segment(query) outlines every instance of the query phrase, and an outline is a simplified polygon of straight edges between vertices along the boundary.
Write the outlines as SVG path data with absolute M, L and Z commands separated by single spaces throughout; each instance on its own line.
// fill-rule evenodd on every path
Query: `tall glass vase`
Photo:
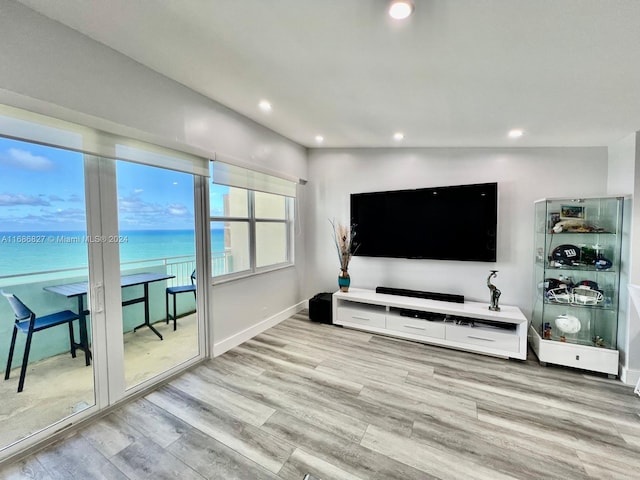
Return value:
M 340 288 L 340 291 L 344 292 L 348 292 L 351 280 L 350 281 L 350 276 L 347 270 L 345 269 L 341 269 L 341 271 L 338 277 L 338 284 Z

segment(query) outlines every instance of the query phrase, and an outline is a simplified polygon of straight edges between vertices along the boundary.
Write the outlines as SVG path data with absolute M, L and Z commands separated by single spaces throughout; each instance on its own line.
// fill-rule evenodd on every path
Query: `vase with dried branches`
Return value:
M 333 237 L 340 264 L 340 273 L 338 277 L 338 282 L 341 292 L 348 292 L 350 284 L 350 276 L 348 272 L 348 266 L 353 254 L 357 251 L 357 245 L 354 244 L 355 233 L 354 226 L 348 226 L 335 222 L 335 220 L 329 220 L 333 228 Z

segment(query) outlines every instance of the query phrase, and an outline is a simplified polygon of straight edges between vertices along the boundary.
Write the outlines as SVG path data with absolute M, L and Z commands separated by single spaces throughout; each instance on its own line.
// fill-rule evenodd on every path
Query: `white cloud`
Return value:
M 32 205 L 33 206 L 49 206 L 50 203 L 39 196 L 28 195 L 22 194 L 10 194 L 6 193 L 4 194 L 0 194 L 0 206 Z
M 185 216 L 189 214 L 189 211 L 184 205 L 180 204 L 170 204 L 167 208 L 167 212 L 169 215 L 180 216 Z
M 185 224 L 192 221 L 193 215 L 186 206 L 180 203 L 167 204 L 153 203 L 144 201 L 134 190 L 130 195 L 119 198 L 119 221 L 122 228 L 157 228 L 161 229 L 165 227 L 169 224 L 173 226 Z
M 36 171 L 45 171 L 53 169 L 54 163 L 46 157 L 35 155 L 28 151 L 15 148 L 9 148 L 6 153 L 0 155 L 0 163 L 11 166 L 27 170 Z

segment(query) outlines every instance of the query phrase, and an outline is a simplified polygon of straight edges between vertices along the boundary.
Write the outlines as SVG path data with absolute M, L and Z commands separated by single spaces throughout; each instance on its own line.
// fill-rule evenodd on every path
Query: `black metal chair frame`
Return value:
M 17 393 L 23 392 L 26 373 L 33 334 L 39 331 L 67 323 L 69 331 L 70 353 L 74 359 L 76 356 L 76 347 L 73 328 L 73 321 L 79 318 L 77 314 L 69 310 L 66 310 L 39 317 L 32 311 L 17 297 L 13 294 L 0 290 L 1 294 L 6 297 L 15 313 L 15 320 L 5 374 L 5 380 L 9 379 L 18 331 L 19 330 L 27 334 L 20 374 Z
M 178 294 L 192 292 L 194 295 L 194 300 L 196 297 L 196 286 L 195 282 L 196 274 L 195 269 L 191 275 L 191 284 L 166 288 L 166 324 L 168 324 L 171 318 L 173 321 L 173 330 L 176 331 L 177 329 L 177 319 L 176 298 Z M 173 316 L 169 312 L 169 297 L 171 294 L 173 301 Z

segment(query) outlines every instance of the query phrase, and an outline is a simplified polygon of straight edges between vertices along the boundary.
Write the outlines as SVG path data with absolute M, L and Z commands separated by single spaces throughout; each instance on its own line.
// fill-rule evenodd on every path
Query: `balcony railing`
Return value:
M 86 281 L 88 274 L 88 267 L 70 268 L 0 276 L 0 288 L 15 294 L 28 305 L 32 310 L 41 315 L 65 309 L 74 310 L 77 306 L 74 300 L 46 292 L 43 287 L 65 283 Z M 166 319 L 164 288 L 169 286 L 186 285 L 191 284 L 191 275 L 196 266 L 195 256 L 191 255 L 126 262 L 121 263 L 121 272 L 134 273 L 145 271 L 170 274 L 175 277 L 165 283 L 150 285 L 150 316 L 151 322 Z M 35 361 L 65 352 L 68 348 L 68 333 L 62 328 L 55 328 L 44 342 L 40 341 L 33 344 L 29 362 Z M 10 339 L 13 327 L 13 313 L 8 303 L 1 298 L 0 305 L 0 331 L 0 339 Z M 215 252 L 212 256 L 212 268 L 214 275 L 227 273 L 232 262 L 229 252 Z M 123 331 L 128 332 L 141 323 L 141 307 L 131 307 L 123 310 Z M 193 311 L 194 304 L 186 297 L 180 300 L 178 307 L 178 314 L 182 315 Z M 9 345 L 9 340 L 0 342 L 0 359 L 6 359 Z M 139 287 L 129 287 L 127 291 L 123 290 L 123 299 L 137 295 L 134 289 Z
M 190 277 L 195 268 L 195 256 L 180 256 L 124 262 L 121 263 L 121 271 L 151 267 L 164 266 L 167 274 L 176 276 L 167 282 L 169 286 L 184 285 L 190 283 Z M 34 283 L 88 276 L 88 267 L 76 267 L 72 268 L 50 270 L 37 272 L 30 272 L 7 275 L 0 275 L 0 288 L 7 286 L 20 285 L 28 283 Z M 212 252 L 212 272 L 214 276 L 230 273 L 232 264 L 232 253 L 226 252 Z

